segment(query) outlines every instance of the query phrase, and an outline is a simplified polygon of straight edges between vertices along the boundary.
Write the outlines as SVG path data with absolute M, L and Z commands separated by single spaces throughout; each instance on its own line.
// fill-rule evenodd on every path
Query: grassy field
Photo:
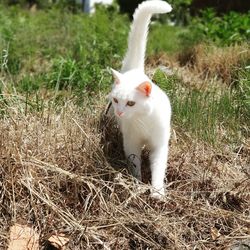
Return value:
M 14 7 L 9 9 L 1 5 L 0 10 L 0 132 L 0 249 L 7 249 L 10 226 L 16 223 L 31 225 L 39 233 L 41 249 L 49 249 L 48 237 L 56 232 L 63 233 L 70 239 L 67 249 L 231 249 L 238 244 L 250 244 L 250 99 L 249 44 L 245 39 L 222 46 L 219 42 L 200 37 L 188 27 L 177 27 L 155 22 L 151 27 L 148 44 L 147 72 L 169 95 L 173 108 L 171 145 L 167 176 L 167 194 L 164 201 L 155 201 L 149 197 L 150 172 L 148 166 L 147 152 L 144 153 L 143 181 L 138 188 L 128 171 L 122 150 L 120 135 L 115 124 L 102 117 L 107 102 L 106 97 L 112 82 L 109 67 L 119 69 L 126 47 L 130 19 L 111 10 L 100 9 L 92 16 L 53 9 L 31 11 Z

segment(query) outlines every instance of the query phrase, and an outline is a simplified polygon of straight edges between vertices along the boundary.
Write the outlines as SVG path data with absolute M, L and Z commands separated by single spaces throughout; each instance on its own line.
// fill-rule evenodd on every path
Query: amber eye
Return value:
M 113 98 L 113 101 L 116 103 L 118 103 L 118 100 L 115 98 Z
M 135 102 L 133 101 L 128 101 L 126 105 L 131 107 L 135 105 Z

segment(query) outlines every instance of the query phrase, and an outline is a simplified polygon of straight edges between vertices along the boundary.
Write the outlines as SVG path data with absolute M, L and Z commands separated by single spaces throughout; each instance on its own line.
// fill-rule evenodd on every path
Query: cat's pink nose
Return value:
M 125 113 L 123 112 L 121 112 L 117 111 L 117 115 L 120 116 L 121 116 Z

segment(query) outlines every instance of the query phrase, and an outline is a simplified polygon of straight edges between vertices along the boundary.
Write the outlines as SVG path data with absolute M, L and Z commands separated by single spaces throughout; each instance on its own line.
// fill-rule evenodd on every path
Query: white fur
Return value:
M 128 49 L 125 57 L 123 61 L 121 72 L 125 72 L 132 69 L 139 69 L 144 70 L 144 59 L 146 47 L 148 28 L 152 14 L 156 14 L 167 13 L 171 11 L 172 7 L 166 2 L 158 0 L 152 0 L 150 1 L 146 1 L 140 4 L 136 10 L 133 16 L 133 22 L 131 26 L 131 30 L 129 36 L 128 45 Z
M 141 181 L 141 150 L 145 144 L 150 150 L 150 165 L 152 177 L 152 196 L 159 197 L 164 194 L 164 182 L 165 172 L 167 165 L 168 149 L 168 145 L 170 134 L 170 128 L 171 108 L 169 100 L 166 94 L 145 75 L 144 70 L 144 57 L 147 35 L 147 28 L 150 18 L 153 13 L 161 13 L 171 11 L 171 6 L 164 2 L 159 0 L 155 0 L 142 3 L 135 12 L 134 16 L 134 20 L 129 38 L 129 48 L 123 63 L 122 73 L 113 70 L 115 81 L 113 88 L 109 96 L 112 102 L 113 109 L 119 123 L 123 137 L 123 144 L 126 157 L 133 161 L 135 168 L 132 174 Z M 140 84 L 146 82 L 151 86 L 151 91 L 149 94 L 137 89 Z M 129 106 L 127 102 L 135 102 L 135 106 Z

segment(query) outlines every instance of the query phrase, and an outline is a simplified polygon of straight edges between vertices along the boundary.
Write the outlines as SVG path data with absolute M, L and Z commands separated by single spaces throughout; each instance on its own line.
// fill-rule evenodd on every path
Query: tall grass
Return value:
M 2 61 L 5 57 L 6 64 L 4 68 L 14 77 L 16 86 L 22 78 L 31 78 L 43 87 L 54 87 L 60 81 L 60 88 L 65 87 L 77 87 L 83 90 L 86 87 L 92 89 L 98 88 L 101 80 L 106 76 L 103 72 L 107 67 L 119 65 L 121 60 L 121 56 L 125 50 L 128 28 L 128 19 L 113 12 L 108 13 L 101 9 L 94 15 L 90 17 L 84 14 L 77 14 L 67 13 L 61 10 L 55 9 L 44 11 L 38 11 L 34 13 L 28 11 L 15 8 L 8 8 L 2 7 L 0 11 L 0 20 L 1 22 L 0 31 L 2 35 L 0 41 L 0 49 L 2 53 Z
M 250 116 L 249 109 L 249 84 L 250 80 L 248 71 L 246 70 L 239 73 L 242 75 L 235 86 L 231 88 L 223 85 L 219 88 L 211 85 L 207 88 L 200 88 L 187 86 L 176 74 L 167 77 L 162 71 L 158 70 L 154 75 L 154 79 L 168 94 L 171 100 L 173 111 L 173 122 L 184 131 L 188 131 L 193 136 L 207 142 L 218 146 L 229 143 L 234 144 L 240 143 L 241 140 L 249 137 L 249 120 Z
M 107 69 L 111 66 L 119 69 L 127 44 L 127 39 L 129 28 L 129 21 L 127 17 L 120 15 L 115 11 L 111 11 L 101 8 L 93 15 L 89 16 L 83 13 L 77 13 L 67 12 L 63 9 L 48 9 L 44 11 L 39 10 L 34 13 L 17 7 L 9 8 L 1 6 L 0 13 L 0 30 L 1 74 L 6 85 L 1 84 L 0 91 L 24 96 L 26 106 L 35 107 L 40 110 L 44 102 L 42 98 L 51 98 L 53 102 L 59 104 L 71 96 L 77 96 L 79 104 L 83 98 L 91 98 L 102 92 L 106 93 L 110 87 L 111 77 Z M 247 46 L 236 46 L 222 49 L 214 46 L 206 46 L 200 45 L 191 50 L 191 55 L 183 50 L 183 41 L 180 36 L 186 29 L 179 27 L 164 25 L 154 22 L 151 26 L 148 44 L 148 54 L 153 55 L 157 53 L 179 54 L 178 58 L 189 58 L 184 60 L 180 59 L 182 64 L 191 68 L 190 74 L 195 74 L 210 79 L 220 79 L 222 82 L 221 86 L 205 88 L 195 87 L 185 84 L 182 78 L 177 76 L 165 77 L 159 70 L 153 78 L 164 88 L 170 96 L 173 108 L 173 119 L 176 125 L 194 136 L 211 143 L 239 141 L 247 136 L 249 131 L 249 70 L 244 69 L 248 62 Z

